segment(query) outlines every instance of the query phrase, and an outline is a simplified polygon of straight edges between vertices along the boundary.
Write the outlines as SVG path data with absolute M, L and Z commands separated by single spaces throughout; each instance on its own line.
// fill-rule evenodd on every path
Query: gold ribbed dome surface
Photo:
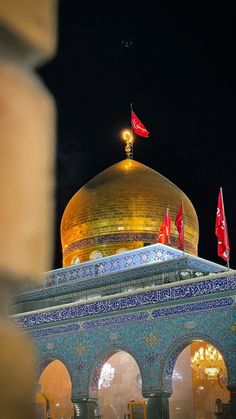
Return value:
M 68 266 L 74 263 L 87 261 L 98 257 L 111 255 L 125 250 L 129 250 L 156 243 L 158 232 L 167 208 L 169 208 L 172 224 L 170 245 L 178 248 L 178 234 L 174 225 L 174 221 L 182 199 L 184 204 L 185 220 L 184 232 L 185 236 L 185 248 L 187 252 L 197 255 L 199 229 L 197 215 L 191 202 L 185 194 L 176 186 L 162 175 L 150 168 L 134 160 L 126 159 L 103 171 L 92 179 L 75 194 L 69 202 L 63 214 L 61 225 L 61 237 L 63 253 L 63 266 Z

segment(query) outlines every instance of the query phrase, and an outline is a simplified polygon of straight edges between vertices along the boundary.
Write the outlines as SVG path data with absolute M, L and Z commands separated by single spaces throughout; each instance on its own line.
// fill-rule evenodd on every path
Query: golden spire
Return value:
M 122 138 L 126 143 L 125 150 L 127 159 L 128 158 L 133 158 L 133 136 L 131 130 L 130 130 L 127 129 L 122 131 Z

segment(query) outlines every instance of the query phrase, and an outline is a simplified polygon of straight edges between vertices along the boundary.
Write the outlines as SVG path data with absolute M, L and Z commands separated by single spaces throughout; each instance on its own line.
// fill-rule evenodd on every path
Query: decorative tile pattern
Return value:
M 64 334 L 77 331 L 81 328 L 81 326 L 78 322 L 77 324 L 70 324 L 66 326 L 53 327 L 49 328 L 40 329 L 36 328 L 36 329 L 30 332 L 31 336 L 36 339 L 36 338 L 40 338 L 53 335 L 57 335 Z
M 83 327 L 84 330 L 90 330 L 113 325 L 116 326 L 128 324 L 132 324 L 136 323 L 137 324 L 141 321 L 145 321 L 147 318 L 147 312 L 143 311 L 145 312 L 139 312 L 111 317 L 106 317 L 101 319 L 89 320 L 84 322 Z
M 68 282 L 61 282 L 57 285 L 55 284 L 45 287 L 41 287 L 32 291 L 28 291 L 16 297 L 16 302 L 28 301 L 45 298 L 50 298 L 54 296 L 58 296 L 56 300 L 57 301 L 65 296 L 70 297 L 70 293 L 75 292 L 79 290 L 81 295 L 81 291 L 93 289 L 97 288 L 99 293 L 99 287 L 107 286 L 108 291 L 118 284 L 130 284 L 130 283 L 138 285 L 140 281 L 145 282 L 149 282 L 153 280 L 158 280 L 163 278 L 163 274 L 165 274 L 165 280 L 168 281 L 169 276 L 174 274 L 170 270 L 176 271 L 180 269 L 184 270 L 188 268 L 189 262 L 187 258 L 177 258 L 167 261 L 156 261 L 149 265 L 147 270 L 147 266 L 135 267 L 131 270 L 120 270 L 120 272 L 114 272 L 91 278 L 78 278 L 73 275 L 73 279 Z M 70 267 L 65 269 L 71 269 Z M 148 272 L 148 276 L 146 279 L 147 274 Z
M 93 247 L 100 244 L 109 243 L 143 242 L 146 243 L 156 243 L 156 233 L 148 233 L 146 232 L 142 233 L 132 232 L 120 233 L 116 233 L 99 235 L 99 236 L 90 237 L 78 240 L 68 245 L 64 250 L 64 255 L 66 256 L 71 253 L 82 248 L 89 247 Z M 186 240 L 186 250 L 195 253 L 195 248 L 192 243 Z M 178 239 L 174 237 L 171 237 L 171 245 L 178 247 Z
M 99 328 L 108 327 L 114 325 L 120 326 L 128 324 L 135 324 L 137 325 L 141 322 L 151 320 L 150 313 L 144 311 L 135 313 L 117 316 L 94 320 L 88 320 L 82 323 L 83 325 L 79 323 L 69 325 L 66 327 L 56 327 L 33 330 L 30 333 L 32 337 L 37 338 L 55 335 L 67 334 L 76 332 L 80 329 L 87 330 L 95 330 Z M 232 308 L 233 300 L 232 298 L 228 298 L 224 299 L 207 301 L 207 304 L 198 303 L 194 303 L 187 305 L 180 306 L 177 315 L 184 315 L 188 312 L 202 312 L 212 310 L 224 310 Z M 152 319 L 157 319 L 158 321 L 162 318 L 173 316 L 176 317 L 176 308 L 172 310 L 167 309 L 163 313 L 163 309 L 157 310 L 153 310 L 154 314 Z M 200 325 L 195 321 L 189 321 L 183 324 L 184 329 L 195 329 Z M 121 335 L 116 332 L 111 334 L 108 338 L 111 340 L 115 341 L 119 339 Z
M 111 317 L 94 320 L 89 320 L 85 322 L 81 323 L 75 323 L 64 326 L 53 327 L 33 330 L 30 331 L 30 335 L 35 339 L 49 336 L 53 335 L 57 335 L 73 333 L 78 331 L 81 329 L 86 330 L 90 330 L 109 326 L 114 325 L 122 325 L 135 323 L 137 324 L 141 321 L 146 321 L 148 314 L 145 312 L 139 312 L 130 314 Z M 116 333 L 113 333 L 109 339 L 111 340 L 115 340 Z
M 202 311 L 216 309 L 220 309 L 218 308 L 224 309 L 233 305 L 233 298 L 229 297 L 229 298 L 220 299 L 200 302 L 195 304 L 187 304 L 179 306 L 160 309 L 158 310 L 153 310 L 152 315 L 154 319 L 157 318 L 183 314 L 192 313 L 199 311 Z M 186 324 L 184 328 L 190 328 L 189 325 L 189 321 L 187 326 Z
M 183 327 L 187 330 L 190 330 L 196 328 L 198 326 L 198 322 L 196 321 L 187 321 L 184 325 Z M 225 305 L 224 306 L 225 308 Z
M 131 324 L 137 325 L 141 322 L 151 321 L 172 316 L 175 317 L 183 315 L 187 313 L 202 312 L 211 310 L 211 311 L 231 309 L 233 304 L 233 300 L 230 296 L 229 298 L 208 301 L 204 304 L 201 302 L 178 306 L 178 311 L 174 306 L 171 311 L 169 307 L 166 311 L 165 309 L 153 310 L 154 315 L 150 318 L 150 313 L 147 311 L 136 312 L 134 313 L 91 320 L 84 321 L 83 323 L 73 323 L 67 326 L 49 327 L 41 329 L 32 330 L 30 333 L 33 338 L 40 338 L 48 336 L 74 333 L 81 329 L 85 331 L 92 330 L 114 326 L 121 326 Z M 195 321 L 188 321 L 183 326 L 186 330 L 195 328 L 200 325 Z M 111 334 L 108 338 L 114 341 L 118 340 L 121 335 L 116 332 Z
M 118 341 L 120 337 L 119 333 L 111 333 L 113 334 L 109 335 L 109 339 L 112 341 Z
M 117 298 L 105 300 L 101 300 L 93 303 L 83 304 L 56 309 L 57 310 L 48 311 L 26 315 L 21 315 L 16 318 L 16 320 L 23 328 L 64 321 L 71 319 L 102 315 L 115 312 L 150 306 L 158 303 L 175 302 L 190 298 L 207 296 L 236 290 L 236 276 L 228 276 L 230 277 L 225 277 L 199 281 L 195 283 L 192 283 L 165 288 L 160 288 L 155 290 L 137 294 L 133 294 Z M 163 309 L 164 314 L 173 308 Z M 180 309 L 177 306 L 175 309 L 177 314 Z M 202 302 L 203 305 L 208 303 Z
M 142 248 L 133 250 L 104 258 L 97 261 L 86 262 L 80 265 L 60 269 L 46 273 L 45 275 L 46 281 L 40 286 L 36 285 L 32 285 L 31 290 L 39 289 L 45 287 L 50 287 L 79 280 L 96 278 L 102 275 L 107 275 L 116 272 L 121 272 L 128 269 L 138 267 L 144 265 L 148 267 L 155 262 L 159 262 L 176 259 L 183 258 L 183 252 L 165 245 L 158 243 Z M 214 263 L 189 254 L 184 255 L 187 257 L 192 266 L 201 271 L 213 272 L 214 273 L 227 271 L 226 267 Z
M 230 328 L 229 328 L 231 332 L 236 334 L 236 320 L 235 322 L 231 324 Z
M 75 349 L 75 350 L 77 354 L 77 355 L 81 357 L 83 354 L 83 353 L 87 351 L 87 347 L 84 343 L 80 343 Z
M 157 337 L 155 334 L 150 332 L 144 339 L 145 343 L 150 346 L 156 345 L 154 344 L 156 343 L 158 338 Z
M 215 345 L 223 354 L 227 365 L 230 384 L 236 383 L 235 367 L 236 363 L 236 317 L 235 304 L 236 276 L 232 271 L 213 277 L 197 278 L 188 283 L 179 282 L 168 286 L 165 285 L 142 292 L 135 292 L 82 304 L 78 304 L 17 316 L 16 320 L 33 337 L 38 353 L 42 356 L 39 371 L 54 359 L 60 359 L 67 366 L 72 382 L 72 395 L 75 399 L 79 397 L 89 397 L 96 389 L 102 366 L 110 356 L 119 350 L 124 350 L 134 357 L 139 367 L 142 376 L 143 392 L 147 395 L 160 391 L 171 391 L 173 369 L 178 355 L 182 349 L 194 339 L 203 339 Z M 59 294 L 68 293 L 74 286 L 83 289 L 104 284 L 106 280 L 115 285 L 116 280 L 121 281 L 142 278 L 147 280 L 160 274 L 167 275 L 170 270 L 186 269 L 190 268 L 200 272 L 223 272 L 225 268 L 196 257 L 189 256 L 183 259 L 183 253 L 159 244 L 114 256 L 49 273 L 47 286 L 32 292 L 43 292 L 52 297 L 54 291 L 59 290 Z M 28 294 L 30 300 L 32 295 Z
M 172 377 L 175 363 L 179 355 L 186 346 L 193 340 L 200 339 L 212 344 L 214 346 L 216 346 L 223 356 L 227 367 L 228 367 L 228 374 L 229 372 L 229 365 L 227 365 L 228 357 L 226 351 L 222 345 L 221 341 L 212 336 L 212 334 L 204 334 L 204 329 L 200 332 L 191 334 L 187 334 L 184 338 L 178 338 L 172 341 L 170 348 L 168 350 L 168 355 L 165 356 L 165 360 L 161 366 L 161 372 L 163 384 L 167 389 L 168 387 L 168 392 L 172 393 Z
M 48 343 L 47 346 L 46 346 L 48 350 L 51 350 L 55 348 L 55 347 L 54 343 Z
M 158 261 L 162 261 L 176 258 L 180 258 L 184 255 L 182 252 L 167 246 L 156 244 L 157 245 L 148 246 L 148 248 L 142 248 L 103 258 L 98 261 L 86 262 L 80 265 L 72 268 L 71 267 L 58 270 L 54 273 L 53 271 L 48 273 L 46 283 L 49 285 L 57 283 L 61 283 L 66 281 L 73 280 L 75 276 L 78 278 L 88 278 L 94 277 L 97 275 L 102 275 L 131 268 L 149 264 Z M 143 257 L 144 253 L 146 256 L 145 261 Z M 115 262 L 119 262 L 116 266 Z
M 146 360 L 149 364 L 153 364 L 158 360 L 159 356 L 157 353 L 153 352 L 146 354 Z
M 86 320 L 79 331 L 50 335 L 50 342 L 55 344 L 54 354 L 55 358 L 64 360 L 70 372 L 73 385 L 73 394 L 84 396 L 88 395 L 94 379 L 95 370 L 99 371 L 99 363 L 118 350 L 125 350 L 133 356 L 139 366 L 143 381 L 143 390 L 147 395 L 163 388 L 167 391 L 171 389 L 171 378 L 174 364 L 179 352 L 193 339 L 204 339 L 215 345 L 224 355 L 228 368 L 230 382 L 236 381 L 235 372 L 236 355 L 235 351 L 236 341 L 236 335 L 229 330 L 231 324 L 236 321 L 236 314 L 232 307 L 232 300 L 231 305 L 208 310 L 202 309 L 201 302 L 193 303 L 199 307 L 199 311 L 193 310 L 187 315 L 183 312 L 173 316 L 170 321 L 168 316 L 163 316 L 147 321 L 148 313 L 146 313 L 146 319 L 141 317 L 139 322 L 135 317 L 127 322 L 126 315 L 119 316 L 119 322 L 108 316 L 103 325 L 95 323 L 86 328 Z M 35 341 L 40 353 L 45 355 L 48 340 L 45 336 Z M 146 344 L 144 338 L 151 334 L 158 336 L 157 341 L 151 346 Z M 72 349 L 77 347 L 81 344 L 86 345 L 87 350 L 78 357 L 76 351 Z M 189 333 L 185 325 L 190 323 L 193 327 Z M 114 334 L 119 334 L 118 340 L 108 338 Z M 96 330 L 91 333 L 93 326 Z M 99 333 L 95 332 L 99 326 Z M 79 371 L 77 365 L 81 366 Z

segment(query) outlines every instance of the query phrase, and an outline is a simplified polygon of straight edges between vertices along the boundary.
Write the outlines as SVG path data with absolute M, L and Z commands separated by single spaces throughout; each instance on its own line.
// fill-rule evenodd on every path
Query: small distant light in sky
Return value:
M 129 48 L 133 47 L 134 46 L 134 42 L 131 40 L 122 40 L 121 43 L 124 47 Z

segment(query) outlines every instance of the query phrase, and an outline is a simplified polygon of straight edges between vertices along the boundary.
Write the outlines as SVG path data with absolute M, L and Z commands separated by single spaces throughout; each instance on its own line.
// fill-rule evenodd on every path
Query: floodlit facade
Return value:
M 14 318 L 34 340 L 39 356 L 38 379 L 52 418 L 88 418 L 121 419 L 132 417 L 127 404 L 133 400 L 144 404 L 142 416 L 132 416 L 150 419 L 211 419 L 216 412 L 224 409 L 224 414 L 236 416 L 236 317 L 235 308 L 236 278 L 235 271 L 197 256 L 199 230 L 197 215 L 191 202 L 185 194 L 171 182 L 155 171 L 131 159 L 127 159 L 112 166 L 94 178 L 78 191 L 68 204 L 62 217 L 61 230 L 64 267 L 47 273 L 41 286 L 35 286 L 16 297 L 13 306 Z M 182 201 L 184 206 L 184 223 L 185 245 L 184 251 L 178 249 L 178 233 L 172 220 L 170 242 L 166 245 L 157 243 L 157 235 L 167 207 L 173 221 Z M 48 383 L 54 377 L 62 383 L 57 390 L 58 399 L 60 391 L 69 399 L 63 403 L 52 395 L 56 383 L 46 390 Z M 44 414 L 43 403 L 38 403 L 38 415 Z M 62 403 L 67 404 L 67 410 L 60 411 Z M 55 370 L 50 373 L 49 367 L 54 363 Z

